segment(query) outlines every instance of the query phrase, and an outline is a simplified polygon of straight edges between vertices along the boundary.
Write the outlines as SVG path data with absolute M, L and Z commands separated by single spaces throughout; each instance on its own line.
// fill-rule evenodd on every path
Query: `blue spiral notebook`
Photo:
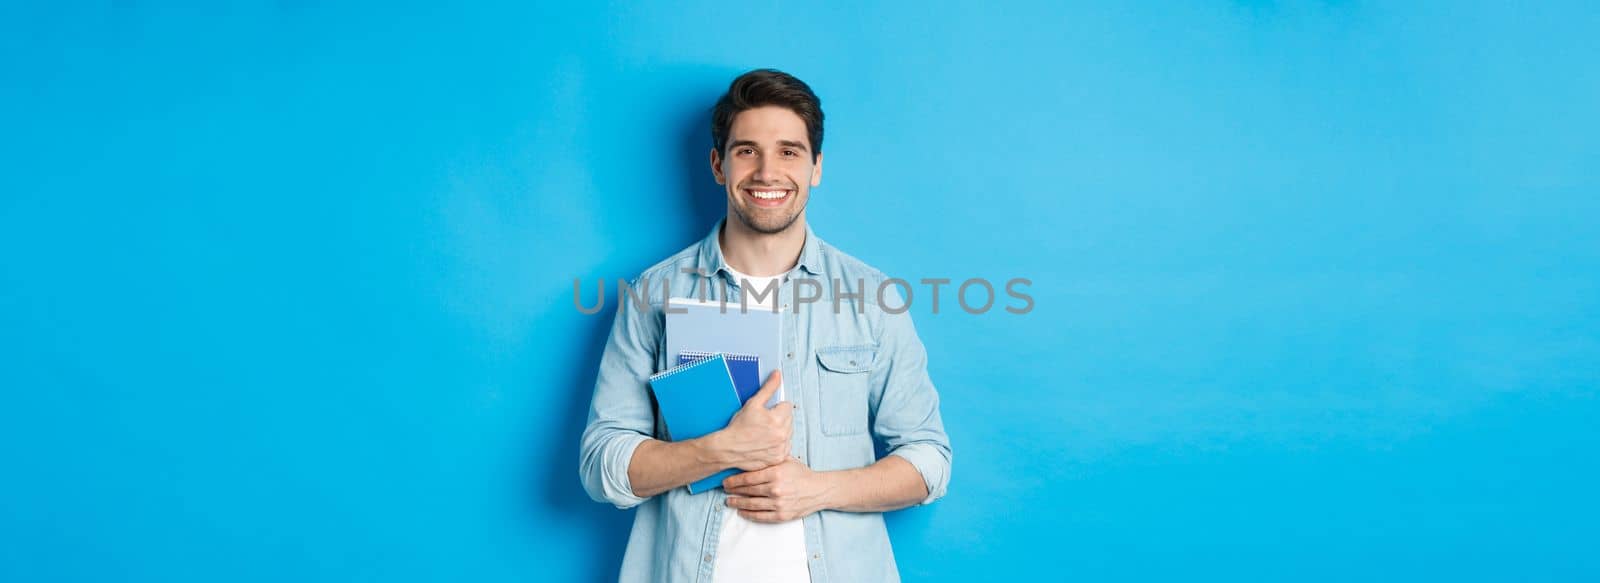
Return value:
M 757 393 L 761 385 L 759 377 L 759 359 L 756 355 L 722 354 L 725 360 L 741 405 Z M 719 487 L 723 479 L 742 472 L 734 468 L 729 468 L 690 484 L 691 494 Z M 677 362 L 680 366 L 715 356 L 715 353 L 686 351 L 678 354 Z
M 680 362 L 686 363 L 650 377 L 650 384 L 669 436 L 674 442 L 697 438 L 724 428 L 743 402 L 736 387 L 734 368 L 739 369 L 743 377 L 754 376 L 752 357 L 742 356 L 731 360 L 719 353 L 697 359 L 680 357 Z M 737 473 L 737 469 L 727 469 L 692 483 L 688 486 L 691 493 L 703 492 L 720 486 L 722 480 Z

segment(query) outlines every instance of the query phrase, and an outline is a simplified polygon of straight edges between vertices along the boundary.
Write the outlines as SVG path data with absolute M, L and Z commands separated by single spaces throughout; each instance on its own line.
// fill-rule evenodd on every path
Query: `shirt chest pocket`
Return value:
M 817 393 L 820 401 L 820 420 L 823 435 L 840 436 L 863 434 L 868 430 L 870 380 L 876 349 L 870 346 L 840 346 L 817 349 L 817 356 L 820 366 L 818 377 L 819 385 Z

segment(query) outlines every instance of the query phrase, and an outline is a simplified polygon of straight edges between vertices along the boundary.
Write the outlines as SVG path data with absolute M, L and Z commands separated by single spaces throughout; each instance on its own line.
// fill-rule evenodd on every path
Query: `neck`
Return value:
M 719 242 L 725 259 L 732 268 L 747 275 L 759 277 L 776 276 L 787 272 L 796 265 L 805 242 L 806 234 L 804 214 L 783 231 L 771 234 L 760 233 L 749 229 L 742 221 L 730 213 L 719 235 Z

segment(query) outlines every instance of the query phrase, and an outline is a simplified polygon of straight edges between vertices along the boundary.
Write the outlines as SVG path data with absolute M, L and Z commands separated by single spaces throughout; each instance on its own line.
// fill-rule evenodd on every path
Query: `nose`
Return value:
M 768 162 L 767 156 L 757 156 L 754 170 L 752 177 L 755 181 L 764 184 L 771 184 L 770 180 L 773 176 L 774 166 Z

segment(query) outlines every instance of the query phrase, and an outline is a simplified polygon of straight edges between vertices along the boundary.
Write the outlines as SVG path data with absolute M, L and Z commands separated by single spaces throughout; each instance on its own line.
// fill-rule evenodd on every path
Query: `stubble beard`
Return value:
M 745 227 L 757 233 L 765 235 L 771 235 L 784 232 L 794 225 L 805 206 L 796 204 L 794 210 L 786 215 L 774 217 L 773 215 L 783 212 L 783 209 L 772 209 L 772 212 L 759 212 L 751 213 L 742 205 L 734 204 L 733 209 L 736 216 Z

